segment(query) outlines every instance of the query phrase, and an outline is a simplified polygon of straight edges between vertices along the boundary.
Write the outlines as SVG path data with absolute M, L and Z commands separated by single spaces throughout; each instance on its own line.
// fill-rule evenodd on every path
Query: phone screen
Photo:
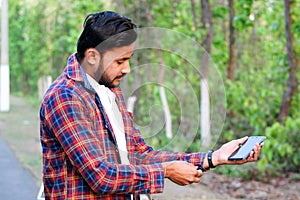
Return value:
M 263 142 L 266 138 L 265 136 L 250 136 L 244 144 L 227 159 L 230 160 L 241 160 L 245 159 L 249 156 L 255 145 L 257 143 L 259 144 Z

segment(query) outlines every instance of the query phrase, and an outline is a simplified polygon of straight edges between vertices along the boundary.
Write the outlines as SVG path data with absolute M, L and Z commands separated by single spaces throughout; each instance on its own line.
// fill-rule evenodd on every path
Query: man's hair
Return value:
M 84 29 L 79 38 L 77 44 L 77 57 L 79 60 L 83 60 L 85 51 L 89 48 L 96 48 L 100 53 L 104 53 L 109 50 L 114 48 L 119 47 L 127 46 L 131 44 L 135 41 L 137 37 L 136 26 L 132 21 L 132 20 L 124 16 L 122 16 L 114 12 L 110 11 L 106 11 L 104 12 L 100 12 L 92 14 L 89 14 L 86 18 L 84 22 Z

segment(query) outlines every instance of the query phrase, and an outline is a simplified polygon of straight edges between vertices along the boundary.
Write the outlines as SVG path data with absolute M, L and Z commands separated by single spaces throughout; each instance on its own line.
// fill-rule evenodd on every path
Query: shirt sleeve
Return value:
M 203 165 L 203 161 L 206 155 L 206 152 L 187 153 L 181 152 L 176 152 L 158 151 L 147 145 L 143 138 L 142 138 L 140 133 L 139 130 L 135 129 L 134 139 L 136 144 L 136 155 L 137 163 L 143 164 L 147 164 L 167 162 L 177 160 L 182 160 L 191 163 L 195 165 Z
M 158 163 L 150 165 L 131 165 L 113 164 L 107 161 L 103 151 L 105 151 L 101 146 L 97 138 L 97 131 L 93 129 L 93 124 L 88 115 L 86 104 L 87 100 L 70 89 L 64 89 L 57 91 L 42 104 L 44 108 L 43 113 L 45 124 L 61 145 L 71 163 L 95 192 L 101 194 L 145 193 L 157 193 L 162 192 L 164 184 L 164 174 L 162 165 Z
M 126 124 L 129 128 L 130 132 L 130 140 L 132 140 L 134 144 L 132 149 L 135 153 L 135 160 L 137 164 L 148 164 L 159 163 L 177 160 L 182 160 L 186 161 L 195 165 L 203 165 L 203 161 L 206 155 L 206 152 L 200 152 L 192 153 L 188 154 L 183 152 L 175 152 L 159 151 L 155 150 L 150 146 L 147 145 L 145 141 L 141 135 L 140 131 L 134 127 L 133 119 L 132 118 L 132 114 L 129 113 L 126 108 L 125 101 L 122 94 L 121 90 L 119 87 L 112 89 L 115 93 L 120 102 L 123 114 L 128 116 L 127 119 Z

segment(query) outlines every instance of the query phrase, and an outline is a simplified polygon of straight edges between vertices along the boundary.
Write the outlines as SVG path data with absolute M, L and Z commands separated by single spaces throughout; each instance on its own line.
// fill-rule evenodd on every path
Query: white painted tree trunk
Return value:
M 210 125 L 210 106 L 209 91 L 207 79 L 203 78 L 201 80 L 201 135 L 202 147 L 204 148 L 208 148 L 211 142 Z
M 52 78 L 49 74 L 48 76 L 43 76 L 38 79 L 38 96 L 40 100 L 42 99 L 45 93 L 50 86 L 52 82 Z
M 160 96 L 163 108 L 165 119 L 166 133 L 166 137 L 170 139 L 171 139 L 173 135 L 172 132 L 172 124 L 171 113 L 168 104 L 164 87 L 163 88 L 163 83 L 165 72 L 165 68 L 166 64 L 164 59 L 163 57 L 163 53 L 161 49 L 160 47 L 159 54 L 161 61 L 161 70 L 159 74 L 159 81 L 160 87 L 159 92 L 160 90 Z
M 211 47 L 213 39 L 213 29 L 212 14 L 211 12 L 209 0 L 201 0 L 202 22 L 203 26 L 208 32 L 205 39 L 204 40 L 204 48 L 206 52 L 203 53 L 202 57 L 201 70 L 201 74 L 202 76 L 200 85 L 201 89 L 201 134 L 202 148 L 203 148 L 207 149 L 211 144 L 210 121 L 210 100 L 208 83 L 209 63 L 209 55 L 211 51 Z
M 165 119 L 166 121 L 165 120 L 166 130 L 166 137 L 170 139 L 172 138 L 172 124 L 171 115 L 168 104 L 166 96 L 164 87 L 162 86 L 160 86 L 160 95 L 163 107 Z
M 127 105 L 127 111 L 133 114 L 135 102 L 136 102 L 137 98 L 136 96 L 131 96 L 128 98 Z
M 7 0 L 2 0 L 2 6 L 1 27 L 1 56 L 0 77 L 0 111 L 5 112 L 9 111 L 10 109 L 10 97 L 9 99 L 10 92 L 9 79 L 9 75 L 8 48 L 8 4 Z

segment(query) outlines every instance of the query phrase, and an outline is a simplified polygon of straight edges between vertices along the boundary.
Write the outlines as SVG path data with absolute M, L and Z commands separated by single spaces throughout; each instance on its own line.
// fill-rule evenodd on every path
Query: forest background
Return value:
M 224 142 L 247 135 L 263 135 L 267 137 L 259 162 L 242 168 L 222 166 L 216 170 L 225 174 L 242 176 L 246 178 L 276 176 L 282 173 L 293 172 L 300 174 L 300 99 L 299 86 L 300 74 L 299 66 L 300 44 L 300 0 L 263 0 L 259 1 L 249 0 L 162 0 L 158 1 L 132 0 L 101 1 L 97 0 L 86 1 L 22 0 L 9 0 L 9 61 L 11 82 L 10 87 L 12 94 L 25 97 L 38 107 L 40 103 L 38 95 L 38 81 L 40 77 L 51 76 L 54 80 L 64 69 L 68 56 L 76 51 L 76 41 L 82 29 L 83 21 L 87 14 L 104 10 L 113 10 L 129 17 L 141 27 L 160 27 L 177 32 L 199 43 L 209 54 L 218 70 L 223 81 L 226 98 L 226 117 L 216 144 L 212 144 L 208 147 L 218 148 Z M 154 121 L 161 120 L 161 115 L 149 117 L 148 113 L 152 105 L 163 107 L 159 84 L 150 84 L 133 91 L 137 99 L 134 109 L 134 122 L 142 127 Z M 200 127 L 196 131 L 196 135 L 189 136 L 189 126 L 184 126 L 182 131 L 186 133 L 181 139 L 172 141 L 165 133 L 165 126 L 153 135 L 147 136 L 147 142 L 157 148 L 163 147 L 168 150 L 200 151 L 201 133 Z M 186 79 L 192 86 L 199 102 L 201 97 L 200 82 L 201 76 L 188 68 L 186 61 L 178 56 L 159 51 L 148 51 L 146 60 L 150 63 L 159 62 L 185 75 Z M 173 91 L 167 90 L 165 93 L 172 123 L 172 132 L 176 133 L 181 123 L 185 122 L 193 126 L 194 117 L 188 118 L 183 122 L 177 98 Z M 130 96 L 130 85 L 138 85 L 142 75 L 136 70 L 124 81 L 126 97 Z M 137 54 L 131 63 L 134 67 L 141 59 L 142 55 Z M 161 68 L 157 75 L 163 75 L 165 79 L 170 79 Z M 185 103 L 191 105 L 192 101 L 187 94 Z M 174 79 L 178 88 L 185 86 L 180 83 Z M 188 147 L 182 143 L 189 143 Z

